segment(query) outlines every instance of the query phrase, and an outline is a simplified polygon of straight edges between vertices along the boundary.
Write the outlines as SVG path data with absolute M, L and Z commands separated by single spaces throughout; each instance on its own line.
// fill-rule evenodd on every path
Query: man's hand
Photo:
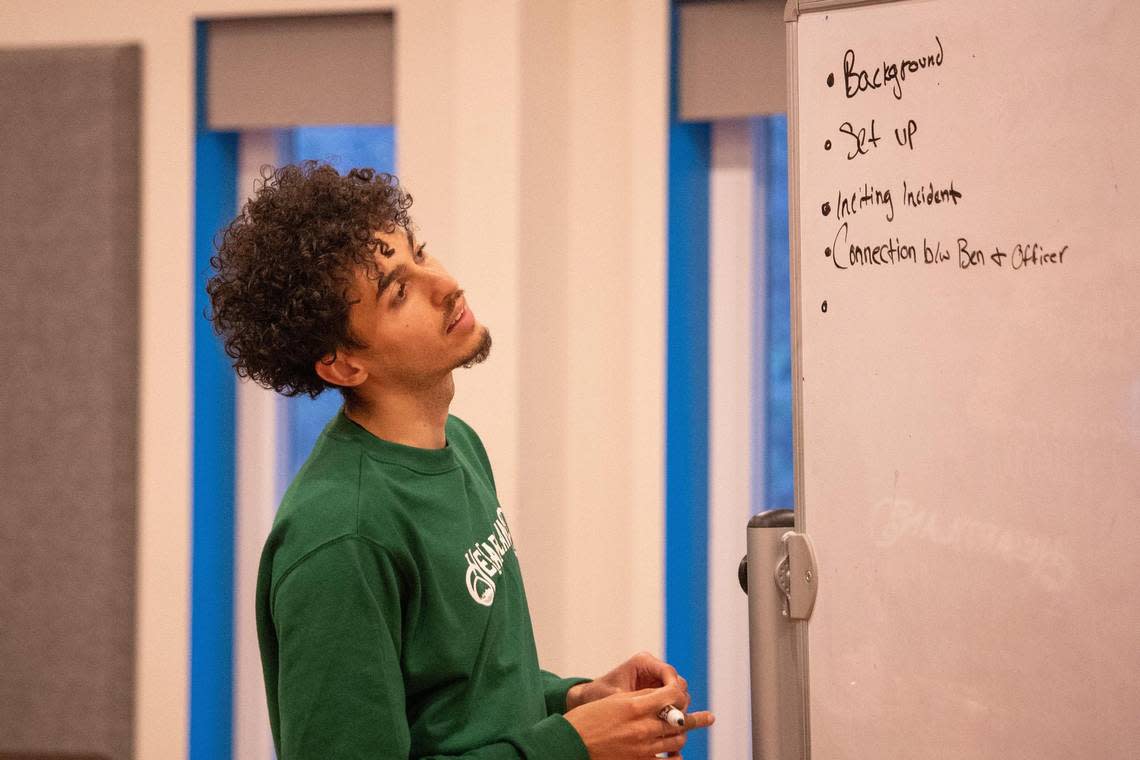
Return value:
M 601 677 L 593 681 L 576 685 L 567 691 L 567 710 L 619 693 L 625 693 L 665 686 L 680 684 L 684 696 L 674 705 L 683 711 L 688 707 L 690 700 L 685 679 L 681 677 L 673 667 L 647 652 L 640 652 Z
M 619 691 L 570 710 L 564 716 L 577 732 L 588 750 L 590 760 L 628 760 L 633 757 L 648 758 L 664 753 L 677 757 L 685 743 L 687 731 L 707 727 L 713 723 L 714 717 L 710 712 L 698 712 L 686 715 L 684 728 L 678 728 L 670 725 L 660 718 L 659 714 L 666 705 L 680 706 L 683 700 L 687 705 L 688 696 L 681 683 L 681 679 L 676 679 L 671 685 L 634 691 Z

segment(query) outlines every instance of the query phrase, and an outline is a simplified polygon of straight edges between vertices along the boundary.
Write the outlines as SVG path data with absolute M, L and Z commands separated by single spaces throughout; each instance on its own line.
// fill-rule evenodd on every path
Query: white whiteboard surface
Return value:
M 1130 0 L 906 0 L 845 9 L 804 11 L 790 28 L 795 326 L 798 365 L 797 428 L 798 527 L 812 537 L 819 566 L 819 594 L 808 634 L 812 750 L 815 760 L 899 758 L 1103 759 L 1140 757 L 1140 66 L 1140 4 Z M 874 120 L 878 143 L 859 155 L 855 136 Z M 904 200 L 904 187 L 947 192 Z M 926 247 L 950 252 L 947 259 L 926 264 Z M 889 67 L 906 68 L 906 80 L 886 80 Z M 915 261 L 889 249 L 914 245 Z

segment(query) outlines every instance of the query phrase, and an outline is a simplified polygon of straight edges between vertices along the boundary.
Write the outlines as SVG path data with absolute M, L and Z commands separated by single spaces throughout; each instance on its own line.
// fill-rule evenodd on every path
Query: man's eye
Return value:
M 405 299 L 406 293 L 406 283 L 400 283 L 398 287 L 397 291 L 395 295 L 395 301 L 401 301 Z

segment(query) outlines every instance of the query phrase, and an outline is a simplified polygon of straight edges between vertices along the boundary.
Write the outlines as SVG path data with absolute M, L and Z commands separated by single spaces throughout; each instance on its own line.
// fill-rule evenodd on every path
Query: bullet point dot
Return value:
M 821 306 L 821 310 L 823 313 L 827 313 L 828 309 L 828 304 L 826 300 L 824 300 Z
M 830 140 L 826 140 L 824 145 L 825 149 L 826 150 L 830 150 L 832 146 L 832 144 Z
M 822 204 L 821 209 L 823 216 L 828 216 L 831 210 L 830 203 L 826 202 Z
M 829 74 L 826 81 L 828 87 L 832 87 L 834 84 L 834 75 L 833 73 L 829 73 Z
M 826 257 L 830 257 L 832 252 L 830 247 L 826 247 L 824 252 Z

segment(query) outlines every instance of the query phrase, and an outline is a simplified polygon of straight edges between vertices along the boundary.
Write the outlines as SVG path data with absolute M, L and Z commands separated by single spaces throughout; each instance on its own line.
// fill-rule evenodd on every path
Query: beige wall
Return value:
M 668 3 L 662 0 L 338 2 L 307 0 L 125 0 L 104 4 L 7 0 L 0 9 L 0 47 L 138 42 L 143 46 L 142 348 L 137 757 L 185 757 L 187 738 L 191 423 L 194 18 L 204 16 L 394 9 L 397 14 L 397 83 L 398 161 L 401 176 L 416 197 L 415 216 L 427 238 L 466 286 L 479 317 L 493 328 L 497 347 L 489 363 L 459 377 L 455 409 L 483 433 L 520 546 L 544 663 L 556 669 L 592 674 L 638 648 L 662 648 L 665 185 L 668 53 Z
M 663 634 L 663 476 L 665 221 L 664 217 L 667 104 L 667 3 L 600 1 L 559 6 L 553 3 L 528 4 L 523 12 L 524 70 L 522 245 L 521 435 L 524 457 L 522 543 L 540 650 L 548 652 L 552 668 L 591 674 L 633 646 L 660 650 Z

